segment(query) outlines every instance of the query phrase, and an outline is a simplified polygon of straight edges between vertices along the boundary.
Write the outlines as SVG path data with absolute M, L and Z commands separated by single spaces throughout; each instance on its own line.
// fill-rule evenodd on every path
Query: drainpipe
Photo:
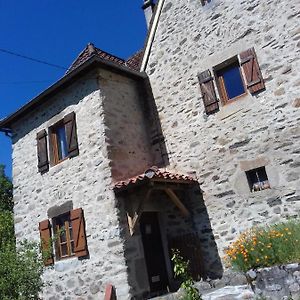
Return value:
M 154 11 L 155 5 L 154 0 L 144 0 L 144 4 L 143 4 L 142 8 L 144 11 L 146 21 L 147 25 L 147 28 L 149 28 L 152 17 Z
M 158 4 L 157 5 L 156 12 L 153 21 L 150 31 L 147 45 L 145 49 L 145 50 L 142 63 L 141 66 L 141 70 L 139 71 L 143 72 L 145 71 L 148 61 L 151 49 L 155 35 L 156 30 L 158 25 L 160 15 L 164 4 L 165 0 L 159 0 Z

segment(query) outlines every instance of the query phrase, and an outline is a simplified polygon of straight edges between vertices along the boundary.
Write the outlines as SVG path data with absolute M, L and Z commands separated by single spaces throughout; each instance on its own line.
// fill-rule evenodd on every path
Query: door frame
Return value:
M 168 282 L 167 287 L 167 291 L 169 292 L 173 282 L 173 274 L 172 269 L 171 262 L 168 250 L 168 245 L 166 233 L 162 213 L 161 211 L 153 210 L 146 210 L 141 214 L 146 213 L 155 213 L 160 233 L 161 242 L 162 250 L 162 255 L 164 259 L 165 265 L 165 269 Z M 148 268 L 146 260 L 145 251 L 142 233 L 141 234 L 141 241 L 143 249 L 143 253 L 145 262 L 146 272 L 148 280 L 148 285 L 150 294 L 156 292 L 152 292 L 150 286 L 150 279 L 148 273 Z M 142 214 L 141 217 L 142 219 Z

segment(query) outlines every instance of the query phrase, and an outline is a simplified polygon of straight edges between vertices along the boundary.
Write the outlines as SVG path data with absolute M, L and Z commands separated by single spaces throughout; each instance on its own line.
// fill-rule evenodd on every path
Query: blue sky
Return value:
M 92 0 L 88 1 L 78 0 L 28 0 L 24 1 L 16 0 L 0 0 L 0 25 L 1 31 L 0 48 L 62 66 L 67 68 L 88 43 L 92 42 L 99 48 L 123 58 L 126 58 L 142 47 L 146 36 L 146 25 L 141 7 L 143 0 Z M 40 64 L 18 57 L 9 55 L 0 51 L 0 119 L 6 117 L 63 76 L 64 70 Z M 6 174 L 11 177 L 11 146 L 10 139 L 0 132 L 0 164 L 6 164 Z

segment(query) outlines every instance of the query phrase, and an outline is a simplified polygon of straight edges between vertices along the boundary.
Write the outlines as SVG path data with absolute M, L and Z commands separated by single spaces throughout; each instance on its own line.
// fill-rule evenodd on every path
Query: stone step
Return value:
M 238 300 L 255 299 L 255 295 L 247 285 L 243 285 L 239 286 L 228 286 L 218 289 L 208 291 L 207 293 L 202 295 L 202 299 L 205 300 Z

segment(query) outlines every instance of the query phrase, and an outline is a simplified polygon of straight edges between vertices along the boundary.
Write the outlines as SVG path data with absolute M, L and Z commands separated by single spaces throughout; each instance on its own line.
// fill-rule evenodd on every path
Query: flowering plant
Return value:
M 237 240 L 230 245 L 226 252 L 226 256 L 225 258 L 226 262 L 234 268 L 244 272 L 250 269 L 254 269 L 260 267 L 266 267 L 280 264 L 284 264 L 294 262 L 300 262 L 300 220 L 288 220 L 290 221 L 264 227 L 255 227 L 241 234 Z

